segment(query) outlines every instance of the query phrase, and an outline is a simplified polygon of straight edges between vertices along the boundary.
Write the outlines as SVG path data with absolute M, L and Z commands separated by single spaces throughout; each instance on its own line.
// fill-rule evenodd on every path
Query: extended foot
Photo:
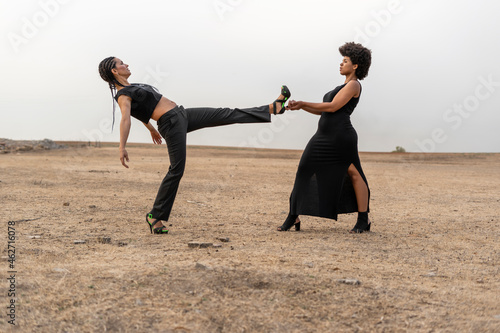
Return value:
M 289 90 L 286 86 L 282 86 L 281 89 L 281 93 L 277 99 L 271 104 L 270 105 L 270 114 L 280 114 L 284 113 L 285 109 L 285 102 L 290 98 L 291 94 Z
M 282 107 L 282 103 L 278 102 L 271 104 L 270 105 L 270 114 L 279 114 L 283 112 L 281 112 L 284 108 Z M 281 94 L 280 94 L 276 101 L 283 100 L 284 100 L 285 96 L 284 96 Z

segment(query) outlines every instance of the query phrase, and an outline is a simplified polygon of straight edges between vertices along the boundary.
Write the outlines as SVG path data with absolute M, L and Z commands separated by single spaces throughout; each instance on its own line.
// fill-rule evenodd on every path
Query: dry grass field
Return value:
M 133 145 L 129 146 L 130 170 L 121 167 L 116 146 L 106 145 L 99 148 L 80 148 L 0 154 L 0 182 L 2 234 L 2 271 L 0 332 L 35 332 L 443 332 L 500 332 L 500 154 L 430 154 L 362 153 L 360 157 L 371 188 L 372 232 L 354 235 L 348 233 L 356 221 L 356 214 L 341 215 L 336 221 L 303 216 L 302 231 L 276 232 L 286 216 L 289 197 L 301 151 L 294 151 L 199 147 L 189 147 L 187 165 L 171 218 L 168 236 L 151 235 L 145 219 L 169 164 L 165 146 Z M 11 300 L 15 301 L 15 326 L 8 323 Z M 209 248 L 190 248 L 189 242 L 213 243 Z M 15 247 L 15 260 L 10 268 L 8 246 Z M 13 286 L 6 278 L 15 270 Z M 15 241 L 8 242 L 8 226 Z M 14 286 L 16 298 L 7 296 Z

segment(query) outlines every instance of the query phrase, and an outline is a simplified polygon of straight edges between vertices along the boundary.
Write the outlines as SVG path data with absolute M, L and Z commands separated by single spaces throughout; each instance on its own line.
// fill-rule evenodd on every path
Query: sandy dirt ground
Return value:
M 500 332 L 500 220 L 500 154 L 431 154 L 361 153 L 360 157 L 371 188 L 372 232 L 354 235 L 347 233 L 355 223 L 356 214 L 341 215 L 338 221 L 302 216 L 302 231 L 276 232 L 286 217 L 289 197 L 301 152 L 293 151 L 198 147 L 189 147 L 187 165 L 171 218 L 168 235 L 151 235 L 145 219 L 169 164 L 165 146 L 133 145 L 129 146 L 130 170 L 119 165 L 117 146 L 98 147 L 0 154 L 0 173 L 2 244 L 0 295 L 1 304 L 0 331 L 37 332 Z M 213 243 L 209 248 L 190 248 L 189 242 Z

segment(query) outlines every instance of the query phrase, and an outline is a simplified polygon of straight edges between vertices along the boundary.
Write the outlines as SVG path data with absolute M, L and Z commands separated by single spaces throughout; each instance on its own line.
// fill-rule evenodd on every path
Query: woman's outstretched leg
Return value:
M 290 95 L 288 89 L 284 90 L 282 87 L 282 92 L 277 101 L 272 104 L 259 107 L 240 109 L 218 108 L 199 108 L 185 109 L 181 106 L 177 106 L 173 109 L 161 116 L 158 122 L 158 130 L 166 142 L 169 154 L 170 162 L 170 167 L 159 188 L 158 192 L 153 208 L 148 216 L 148 224 L 155 224 L 155 229 L 161 228 L 168 219 L 172 209 L 178 189 L 180 181 L 184 173 L 186 158 L 186 137 L 188 132 L 203 128 L 233 124 L 238 123 L 247 123 L 270 122 L 270 114 L 282 112 L 284 102 Z M 289 95 L 287 97 L 282 94 Z M 159 220 L 156 224 L 155 220 Z M 278 100 L 283 100 L 278 103 Z
M 283 111 L 283 103 L 276 102 L 271 104 L 256 107 L 239 109 L 241 108 L 190 108 L 186 109 L 188 120 L 188 125 L 187 132 L 189 132 L 204 128 L 235 124 L 248 123 L 271 122 L 270 114 L 278 114 Z M 276 101 L 283 101 L 287 99 L 290 94 L 287 88 L 285 92 L 284 89 Z

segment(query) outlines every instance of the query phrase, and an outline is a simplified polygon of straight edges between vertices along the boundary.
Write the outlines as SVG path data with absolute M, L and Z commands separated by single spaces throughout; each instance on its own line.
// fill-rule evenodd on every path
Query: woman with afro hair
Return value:
M 278 227 L 278 231 L 287 231 L 294 225 L 296 230 L 300 231 L 300 224 L 299 215 L 307 215 L 333 219 L 337 220 L 338 214 L 358 212 L 357 222 L 350 233 L 360 233 L 370 230 L 371 223 L 368 218 L 370 190 L 359 159 L 357 144 L 357 134 L 350 121 L 350 116 L 358 103 L 362 89 L 359 81 L 367 76 L 371 62 L 371 51 L 360 44 L 352 42 L 343 45 L 338 49 L 343 57 L 340 67 L 340 74 L 345 77 L 344 83 L 324 95 L 323 103 L 313 103 L 301 101 L 290 100 L 286 110 L 304 110 L 320 117 L 317 131 L 306 146 L 299 164 L 293 189 L 290 198 L 289 214 L 283 225 Z

